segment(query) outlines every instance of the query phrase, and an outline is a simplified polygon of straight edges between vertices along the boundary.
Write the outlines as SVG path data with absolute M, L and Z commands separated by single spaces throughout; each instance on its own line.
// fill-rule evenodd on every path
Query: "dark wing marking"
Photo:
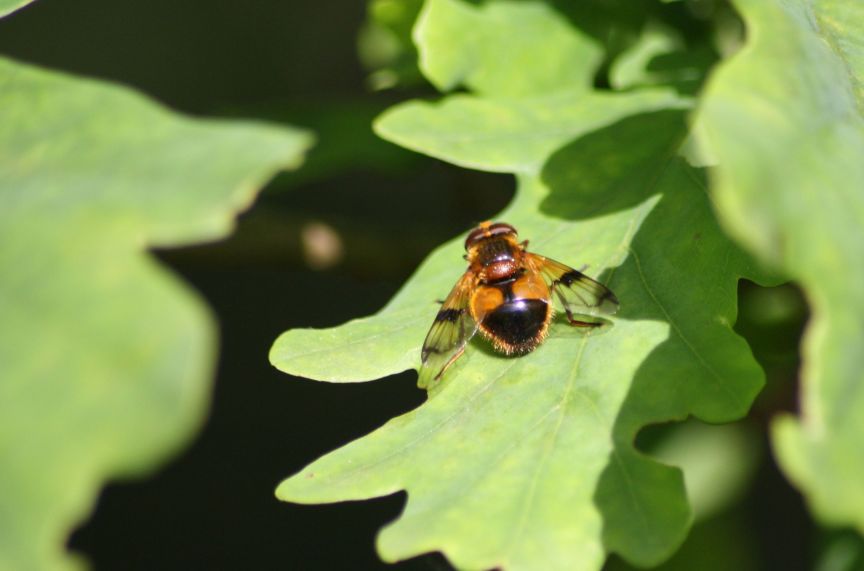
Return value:
M 440 379 L 444 372 L 464 351 L 465 346 L 477 331 L 477 326 L 468 308 L 474 278 L 473 274 L 466 272 L 459 280 L 442 305 L 423 344 L 418 384 L 422 388 L 428 387 L 432 382 Z
M 562 305 L 571 323 L 585 325 L 595 325 L 589 321 L 582 321 L 574 318 L 574 314 L 593 316 L 604 314 L 609 315 L 616 313 L 619 308 L 619 301 L 613 292 L 605 286 L 574 269 L 564 264 L 537 254 L 526 253 L 526 262 L 536 271 L 543 275 L 558 302 Z

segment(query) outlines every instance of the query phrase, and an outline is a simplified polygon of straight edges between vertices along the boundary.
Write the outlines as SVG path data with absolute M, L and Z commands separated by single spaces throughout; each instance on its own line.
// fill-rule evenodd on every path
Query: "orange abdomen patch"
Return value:
M 548 300 L 550 296 L 549 290 L 545 282 L 539 274 L 530 272 L 524 274 L 514 281 L 511 286 L 512 296 L 515 299 L 535 299 Z
M 471 313 L 475 320 L 478 324 L 482 322 L 486 315 L 504 303 L 505 299 L 504 293 L 498 287 L 492 286 L 482 286 L 475 291 L 470 301 L 470 307 Z

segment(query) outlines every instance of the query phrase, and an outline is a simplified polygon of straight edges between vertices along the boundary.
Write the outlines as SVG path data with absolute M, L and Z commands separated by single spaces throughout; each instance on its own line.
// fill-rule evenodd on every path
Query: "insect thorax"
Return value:
M 471 259 L 482 283 L 492 283 L 514 278 L 520 270 L 521 249 L 512 240 L 503 237 L 486 239 L 476 244 L 471 253 Z

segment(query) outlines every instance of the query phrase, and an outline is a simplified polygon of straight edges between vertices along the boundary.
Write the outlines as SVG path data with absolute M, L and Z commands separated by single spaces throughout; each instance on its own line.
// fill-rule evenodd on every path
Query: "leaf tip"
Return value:
M 281 365 L 281 356 L 283 352 L 282 347 L 284 343 L 284 339 L 288 333 L 288 331 L 281 333 L 273 343 L 268 353 L 268 360 L 272 366 L 281 371 L 285 372 Z
M 316 476 L 315 472 L 309 470 L 305 470 L 280 482 L 275 491 L 275 497 L 282 502 L 302 503 L 302 493 L 300 493 L 298 483 L 302 483 L 308 480 L 313 480 Z

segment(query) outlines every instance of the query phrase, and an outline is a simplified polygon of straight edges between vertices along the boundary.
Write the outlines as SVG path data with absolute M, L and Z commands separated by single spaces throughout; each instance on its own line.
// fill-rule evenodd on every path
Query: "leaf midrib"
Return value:
M 507 555 L 501 559 L 508 561 L 512 560 L 513 553 L 517 551 L 516 546 L 521 545 L 520 539 L 532 508 L 540 475 L 555 447 L 555 443 L 567 412 L 567 406 L 579 369 L 587 340 L 591 337 L 590 334 L 582 338 L 569 378 L 559 402 L 546 415 L 550 414 L 557 408 L 561 411 L 541 458 L 533 472 L 531 480 L 521 508 L 519 517 L 511 535 L 503 550 Z M 602 416 L 598 415 L 603 420 Z
M 645 275 L 638 254 L 631 246 L 630 253 L 633 257 L 638 274 L 645 290 L 651 298 L 654 303 L 663 314 L 667 322 L 695 358 L 710 375 L 715 381 L 716 385 L 720 388 L 727 394 L 738 409 L 747 405 L 723 380 L 717 371 L 704 358 L 696 349 L 685 335 L 676 321 L 661 302 L 649 285 Z

